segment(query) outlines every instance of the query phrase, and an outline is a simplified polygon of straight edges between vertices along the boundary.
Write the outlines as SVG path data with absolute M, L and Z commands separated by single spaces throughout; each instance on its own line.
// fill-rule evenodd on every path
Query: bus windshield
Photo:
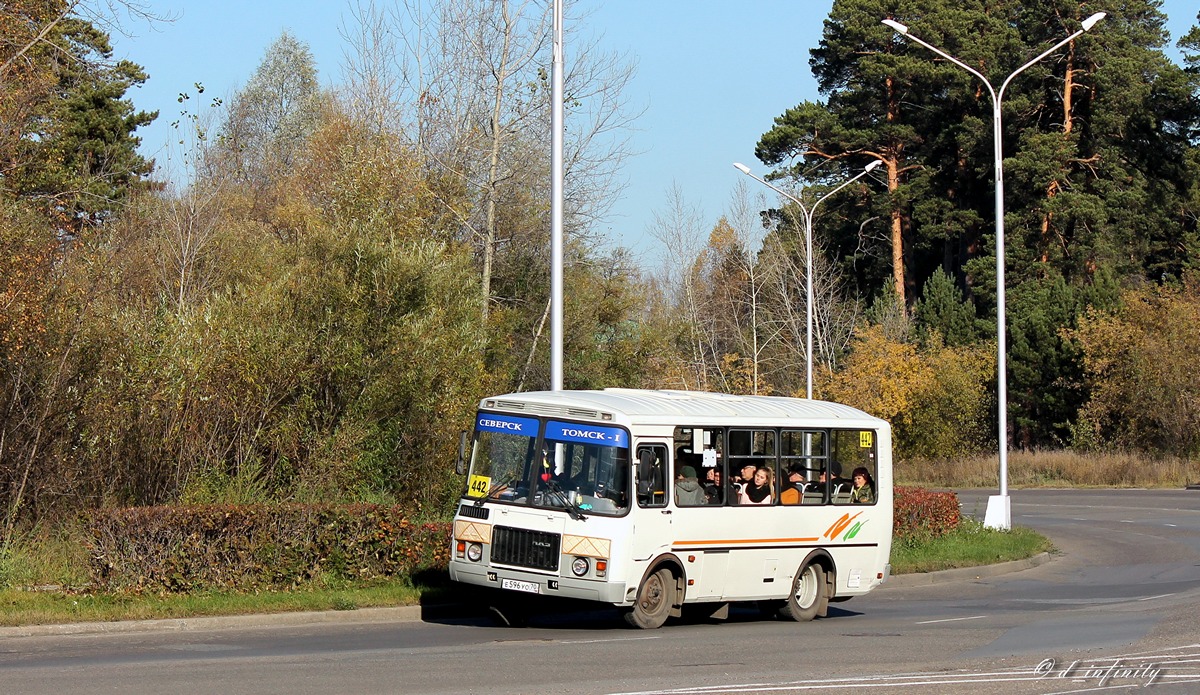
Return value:
M 478 504 L 488 500 L 521 505 L 561 509 L 588 514 L 618 515 L 627 512 L 629 501 L 629 435 L 623 428 L 549 420 L 543 425 L 538 419 L 480 412 L 477 420 L 466 494 Z

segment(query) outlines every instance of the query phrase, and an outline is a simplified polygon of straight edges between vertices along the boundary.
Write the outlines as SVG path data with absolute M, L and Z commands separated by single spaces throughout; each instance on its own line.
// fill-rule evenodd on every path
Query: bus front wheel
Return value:
M 624 616 L 627 623 L 634 627 L 642 629 L 656 629 L 663 625 L 670 613 L 674 596 L 675 580 L 670 570 L 664 567 L 647 576 L 639 588 L 634 605 L 626 610 Z
M 823 613 L 828 601 L 825 591 L 825 574 L 822 566 L 814 562 L 803 566 L 794 579 L 791 592 L 781 612 L 783 616 L 799 622 L 811 621 L 818 615 Z

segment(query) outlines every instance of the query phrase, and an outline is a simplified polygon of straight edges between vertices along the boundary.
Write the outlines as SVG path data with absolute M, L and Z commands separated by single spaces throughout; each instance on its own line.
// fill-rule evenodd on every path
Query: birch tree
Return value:
M 471 0 L 463 2 L 408 0 L 392 12 L 371 4 L 359 4 L 354 26 L 345 32 L 354 37 L 354 48 L 346 63 L 353 89 L 367 91 L 373 114 L 388 114 L 392 127 L 402 131 L 426 163 L 432 188 L 459 226 L 461 238 L 473 244 L 479 260 L 486 315 L 494 303 L 518 301 L 540 307 L 543 302 L 497 295 L 497 275 L 513 271 L 503 267 L 510 257 L 526 261 L 531 247 L 542 247 L 548 238 L 551 5 L 543 0 Z M 590 223 L 602 218 L 623 182 L 616 174 L 627 151 L 625 131 L 636 116 L 622 95 L 634 71 L 625 58 L 600 49 L 597 39 L 586 39 L 577 28 L 583 22 L 568 4 L 565 92 L 565 218 L 568 234 L 586 234 Z M 467 206 L 458 202 L 457 192 L 466 192 Z
M 698 208 L 686 199 L 681 188 L 676 183 L 666 193 L 667 202 L 664 210 L 655 212 L 648 232 L 665 251 L 663 266 L 660 271 L 659 284 L 668 296 L 667 304 L 674 309 L 671 320 L 678 326 L 676 333 L 679 337 L 677 369 L 667 370 L 663 378 L 667 385 L 692 390 L 710 390 L 710 356 L 716 353 L 710 341 L 715 331 L 711 314 L 703 309 L 699 277 L 695 271 L 696 260 L 702 252 L 704 239 L 702 217 Z
M 310 136 L 319 125 L 322 98 L 315 61 L 308 46 L 285 31 L 266 51 L 263 59 L 245 86 L 233 96 L 214 148 L 215 159 L 221 173 L 237 184 L 248 187 L 259 195 L 280 179 L 295 162 Z

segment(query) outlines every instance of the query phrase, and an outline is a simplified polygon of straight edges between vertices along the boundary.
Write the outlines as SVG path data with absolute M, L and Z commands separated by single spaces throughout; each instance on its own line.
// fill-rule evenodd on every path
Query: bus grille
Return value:
M 491 555 L 491 562 L 496 563 L 552 571 L 557 570 L 558 566 L 560 543 L 561 537 L 557 534 L 500 526 L 493 528 Z
M 472 504 L 462 504 L 459 508 L 459 512 L 460 516 L 487 520 L 489 516 L 489 509 L 485 507 L 477 507 Z

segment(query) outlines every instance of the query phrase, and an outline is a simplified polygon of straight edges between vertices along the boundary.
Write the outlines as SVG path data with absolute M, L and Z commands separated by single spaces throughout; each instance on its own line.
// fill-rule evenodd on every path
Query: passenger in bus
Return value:
M 751 482 L 758 466 L 753 460 L 748 460 L 743 462 L 739 470 L 739 474 L 734 477 L 734 482 L 740 485 Z
M 731 497 L 736 503 L 741 504 L 741 498 L 747 485 L 751 484 L 757 468 L 757 464 L 752 460 L 746 460 L 741 465 L 739 474 L 733 476 L 730 486 L 731 490 Z
M 739 504 L 752 505 L 769 505 L 773 503 L 774 487 L 774 478 L 773 471 L 769 468 L 764 466 L 756 468 L 751 482 L 743 486 L 739 500 Z
M 874 483 L 868 470 L 864 467 L 859 467 L 854 469 L 852 474 L 853 482 L 853 488 L 851 494 L 851 503 L 872 504 L 875 502 L 875 496 Z
M 729 504 L 738 504 L 738 499 L 741 493 L 742 486 L 741 477 L 735 472 L 731 471 L 731 475 L 725 480 L 725 496 Z
M 803 498 L 803 494 L 807 484 L 803 471 L 804 471 L 802 464 L 794 463 L 789 466 L 787 481 L 781 486 L 780 499 L 780 503 L 786 505 L 793 505 L 800 504 Z
M 707 504 L 712 505 L 720 505 L 724 498 L 724 489 L 722 483 L 722 473 L 719 467 L 707 468 L 706 480 L 704 488 Z
M 705 504 L 706 500 L 704 492 L 697 479 L 695 468 L 690 465 L 685 465 L 680 470 L 680 474 L 675 483 L 675 497 L 677 506 L 697 506 Z
M 825 491 L 827 495 L 837 493 L 840 489 L 845 490 L 849 490 L 851 485 L 851 481 L 841 477 L 842 468 L 840 463 L 836 461 L 829 461 L 829 469 L 821 471 L 820 478 L 821 488 Z

